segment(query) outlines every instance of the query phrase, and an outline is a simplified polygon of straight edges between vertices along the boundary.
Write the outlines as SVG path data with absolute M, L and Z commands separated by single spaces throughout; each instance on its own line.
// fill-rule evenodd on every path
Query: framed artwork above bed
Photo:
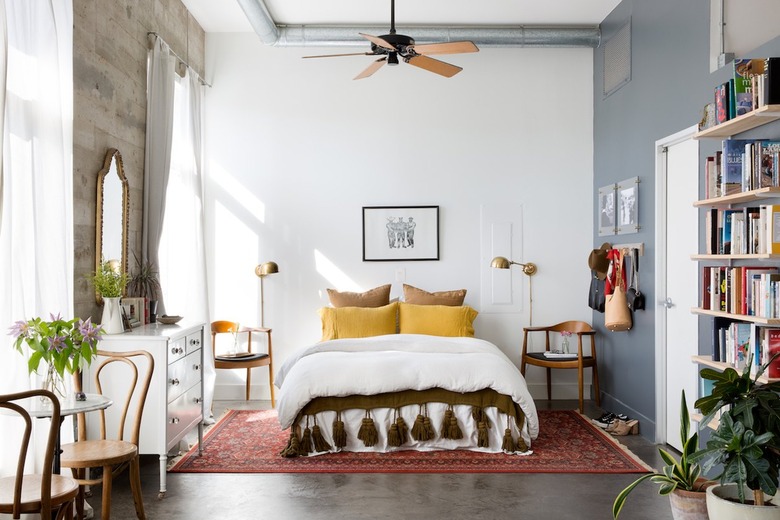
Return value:
M 375 206 L 373 207 L 363 207 L 363 261 L 371 261 L 439 260 L 439 206 Z

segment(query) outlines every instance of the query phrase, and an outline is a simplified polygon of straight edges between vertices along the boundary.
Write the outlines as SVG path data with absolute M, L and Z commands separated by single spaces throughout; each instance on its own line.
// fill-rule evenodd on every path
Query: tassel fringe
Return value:
M 399 438 L 400 438 L 400 442 L 399 446 L 404 444 L 408 442 L 409 438 L 409 429 L 404 419 L 399 415 L 396 419 L 396 424 L 398 428 Z
M 411 432 L 413 439 L 417 441 L 422 441 L 427 440 L 426 435 L 424 428 L 424 418 L 422 414 L 418 414 L 413 425 Z
M 514 441 L 512 437 L 511 430 L 510 428 L 506 428 L 502 444 L 502 450 L 508 453 L 513 453 L 516 451 L 516 447 Z
M 487 448 L 489 447 L 488 427 L 488 423 L 485 421 L 478 421 L 477 425 L 478 435 L 478 447 Z
M 363 441 L 366 447 L 371 447 L 377 444 L 378 440 L 378 433 L 375 425 L 373 419 L 369 416 L 367 411 L 367 416 L 363 420 L 357 436 L 359 440 Z
M 320 427 L 316 423 L 316 418 L 315 423 L 312 429 L 312 433 L 311 435 L 314 446 L 314 452 L 324 452 L 329 451 L 332 449 L 331 445 L 327 442 L 322 434 Z
M 291 427 L 291 432 L 290 437 L 287 444 L 284 449 L 280 453 L 280 455 L 286 458 L 291 458 L 299 456 L 299 441 L 295 433 L 295 426 Z
M 388 446 L 393 447 L 397 447 L 401 446 L 401 440 L 397 423 L 392 423 L 388 431 L 387 438 L 387 442 Z
M 344 423 L 341 419 L 340 413 L 338 413 L 333 423 L 332 435 L 334 444 L 336 448 L 344 448 L 347 443 L 347 434 L 345 428 Z
M 307 424 L 305 428 L 300 442 L 299 455 L 307 455 L 312 452 L 312 438 L 311 431 L 308 425 L 308 415 L 307 418 Z

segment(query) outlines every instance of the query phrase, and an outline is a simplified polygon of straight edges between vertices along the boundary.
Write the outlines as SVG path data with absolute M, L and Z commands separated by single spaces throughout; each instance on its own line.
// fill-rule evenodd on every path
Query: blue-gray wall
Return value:
M 615 237 L 597 236 L 598 225 L 594 217 L 594 248 L 610 238 L 618 242 L 645 242 L 645 254 L 642 260 L 642 289 L 648 301 L 647 310 L 634 313 L 634 328 L 626 333 L 611 333 L 603 329 L 603 315 L 594 313 L 593 322 L 600 328 L 602 341 L 598 352 L 600 359 L 600 379 L 604 408 L 640 418 L 642 434 L 652 440 L 655 435 L 655 373 L 654 322 L 656 310 L 654 289 L 655 277 L 655 216 L 654 147 L 657 140 L 696 124 L 700 120 L 703 106 L 711 100 L 714 87 L 728 78 L 729 66 L 711 74 L 709 70 L 709 0 L 654 0 L 650 2 L 638 0 L 624 0 L 602 23 L 602 38 L 605 43 L 630 19 L 632 28 L 632 76 L 630 82 L 608 97 L 603 96 L 603 48 L 595 49 L 594 87 L 594 198 L 600 187 L 635 176 L 640 177 L 639 221 L 641 228 L 640 233 Z M 709 334 L 709 318 L 700 318 L 700 353 L 710 353 Z M 780 55 L 780 38 L 750 53 L 754 57 Z M 780 122 L 743 135 L 761 137 L 780 137 Z M 720 144 L 717 140 L 701 141 L 702 156 L 711 155 Z

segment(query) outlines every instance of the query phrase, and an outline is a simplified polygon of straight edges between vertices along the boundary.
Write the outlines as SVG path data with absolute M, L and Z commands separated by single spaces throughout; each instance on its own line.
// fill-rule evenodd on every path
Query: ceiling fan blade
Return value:
M 321 55 L 303 56 L 304 59 L 309 58 L 322 58 L 333 57 L 352 56 L 375 55 L 374 53 L 368 52 L 362 52 L 360 53 L 353 53 L 337 54 Z
M 369 66 L 353 79 L 355 80 L 362 79 L 366 78 L 372 75 L 377 71 L 384 65 L 388 58 L 384 57 L 372 62 Z
M 414 51 L 422 55 L 443 54 L 448 54 L 469 53 L 478 52 L 479 48 L 471 41 L 459 41 L 455 42 L 449 42 L 413 45 Z
M 359 35 L 367 39 L 371 42 L 377 46 L 385 49 L 395 51 L 395 47 L 383 39 L 379 37 L 370 35 L 363 33 L 359 33 Z
M 462 68 L 454 65 L 425 56 L 419 55 L 420 56 L 415 56 L 408 59 L 408 63 L 415 66 L 446 77 L 452 77 L 463 69 Z

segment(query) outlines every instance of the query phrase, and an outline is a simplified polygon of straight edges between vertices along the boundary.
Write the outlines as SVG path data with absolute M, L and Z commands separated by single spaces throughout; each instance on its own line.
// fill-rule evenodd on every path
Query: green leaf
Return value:
M 615 499 L 612 509 L 613 519 L 617 519 L 619 514 L 621 511 L 629 494 L 642 482 L 658 475 L 650 473 L 640 477 L 620 492 Z

